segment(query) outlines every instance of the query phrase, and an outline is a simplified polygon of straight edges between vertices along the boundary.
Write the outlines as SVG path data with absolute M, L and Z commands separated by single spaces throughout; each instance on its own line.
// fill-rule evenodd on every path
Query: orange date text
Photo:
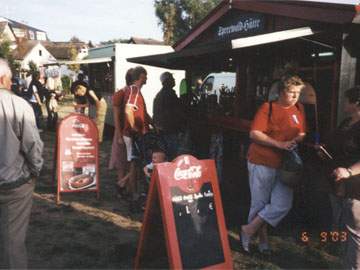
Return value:
M 310 241 L 319 241 L 323 243 L 332 242 L 334 243 L 339 242 L 345 242 L 347 241 L 348 233 L 347 231 L 322 231 L 316 234 L 303 231 L 300 236 L 300 240 L 305 243 L 309 242 Z

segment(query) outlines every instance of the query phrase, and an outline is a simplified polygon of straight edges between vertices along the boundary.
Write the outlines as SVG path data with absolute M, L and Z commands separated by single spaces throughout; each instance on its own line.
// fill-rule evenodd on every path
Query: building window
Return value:
M 29 31 L 29 38 L 32 40 L 36 39 L 35 38 L 35 33 L 33 31 Z
M 42 56 L 42 50 L 39 50 L 39 56 Z

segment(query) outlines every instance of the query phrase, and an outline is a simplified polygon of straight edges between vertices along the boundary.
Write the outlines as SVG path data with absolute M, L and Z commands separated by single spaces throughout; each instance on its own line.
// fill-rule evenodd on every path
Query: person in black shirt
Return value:
M 360 269 L 360 85 L 345 91 L 345 98 L 344 111 L 350 115 L 347 117 L 332 134 L 328 144 L 324 145 L 332 156 L 330 164 L 332 168 L 332 180 L 335 181 L 335 193 L 338 197 L 339 204 L 342 218 L 347 230 L 346 232 L 339 231 L 340 236 L 346 237 L 347 243 L 344 261 L 346 269 Z
M 40 72 L 36 71 L 32 74 L 32 79 L 28 88 L 24 93 L 24 97 L 31 105 L 34 111 L 37 126 L 40 130 L 41 126 L 41 120 L 42 116 L 43 116 L 41 107 L 44 99 L 44 90 L 42 85 L 39 80 L 40 76 Z
M 96 109 L 96 116 L 95 120 L 97 128 L 98 128 L 99 142 L 102 142 L 103 138 L 103 133 L 106 114 L 107 106 L 107 104 L 105 100 L 100 94 L 96 94 L 93 90 L 85 89 L 87 88 L 82 85 L 78 85 L 74 90 L 74 94 L 75 96 L 84 97 L 86 102 L 88 102 L 92 105 L 95 105 Z
M 154 124 L 157 130 L 162 137 L 165 141 L 166 145 L 166 154 L 170 161 L 175 158 L 177 154 L 179 141 L 178 137 L 179 133 L 183 127 L 184 121 L 184 114 L 181 102 L 173 89 L 175 85 L 175 81 L 172 74 L 168 72 L 164 72 L 160 77 L 163 87 L 157 94 L 154 100 L 153 105 L 153 118 Z
M 80 73 L 79 75 L 78 73 L 78 79 L 72 83 L 71 88 L 71 92 L 74 96 L 75 103 L 74 101 L 75 111 L 77 112 L 84 113 L 85 111 L 85 106 L 87 103 L 86 97 L 77 95 L 75 92 L 76 87 L 80 85 L 85 87 L 87 91 L 89 90 L 89 86 L 84 80 L 84 74 Z M 83 105 L 81 106 L 76 106 L 78 105 Z

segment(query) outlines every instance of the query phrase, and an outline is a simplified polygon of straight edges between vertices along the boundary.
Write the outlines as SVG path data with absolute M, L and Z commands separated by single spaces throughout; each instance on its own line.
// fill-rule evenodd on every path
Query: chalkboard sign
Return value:
M 152 177 L 137 254 L 135 261 L 135 268 L 179 268 L 190 269 L 221 268 L 232 269 L 232 263 L 218 184 L 216 174 L 214 161 L 210 160 L 201 161 L 189 155 L 182 155 L 172 162 L 163 163 L 156 165 Z M 167 262 L 160 258 L 167 255 Z
M 57 180 L 58 184 L 57 193 L 57 203 L 60 199 L 60 193 L 67 192 L 77 192 L 90 191 L 97 192 L 97 196 L 99 197 L 99 183 L 98 179 L 99 175 L 98 166 L 98 136 L 97 127 L 91 119 L 83 115 L 74 113 L 64 118 L 60 123 L 57 130 Z

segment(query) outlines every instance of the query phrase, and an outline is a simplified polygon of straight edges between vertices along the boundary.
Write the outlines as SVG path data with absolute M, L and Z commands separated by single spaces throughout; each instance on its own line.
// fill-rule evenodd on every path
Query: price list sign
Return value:
M 200 160 L 188 155 L 183 155 L 173 161 L 156 165 L 152 176 L 141 235 L 135 261 L 135 268 L 150 268 L 155 267 L 181 269 L 217 269 L 221 268 L 232 269 L 232 262 L 218 184 L 214 160 Z M 160 260 L 165 256 L 168 260 Z
M 58 128 L 57 133 L 57 202 L 60 202 L 60 193 L 67 192 L 79 192 L 88 191 L 97 192 L 97 196 L 99 197 L 98 152 L 98 134 L 97 127 L 90 118 L 80 114 L 71 114 L 62 120 Z

